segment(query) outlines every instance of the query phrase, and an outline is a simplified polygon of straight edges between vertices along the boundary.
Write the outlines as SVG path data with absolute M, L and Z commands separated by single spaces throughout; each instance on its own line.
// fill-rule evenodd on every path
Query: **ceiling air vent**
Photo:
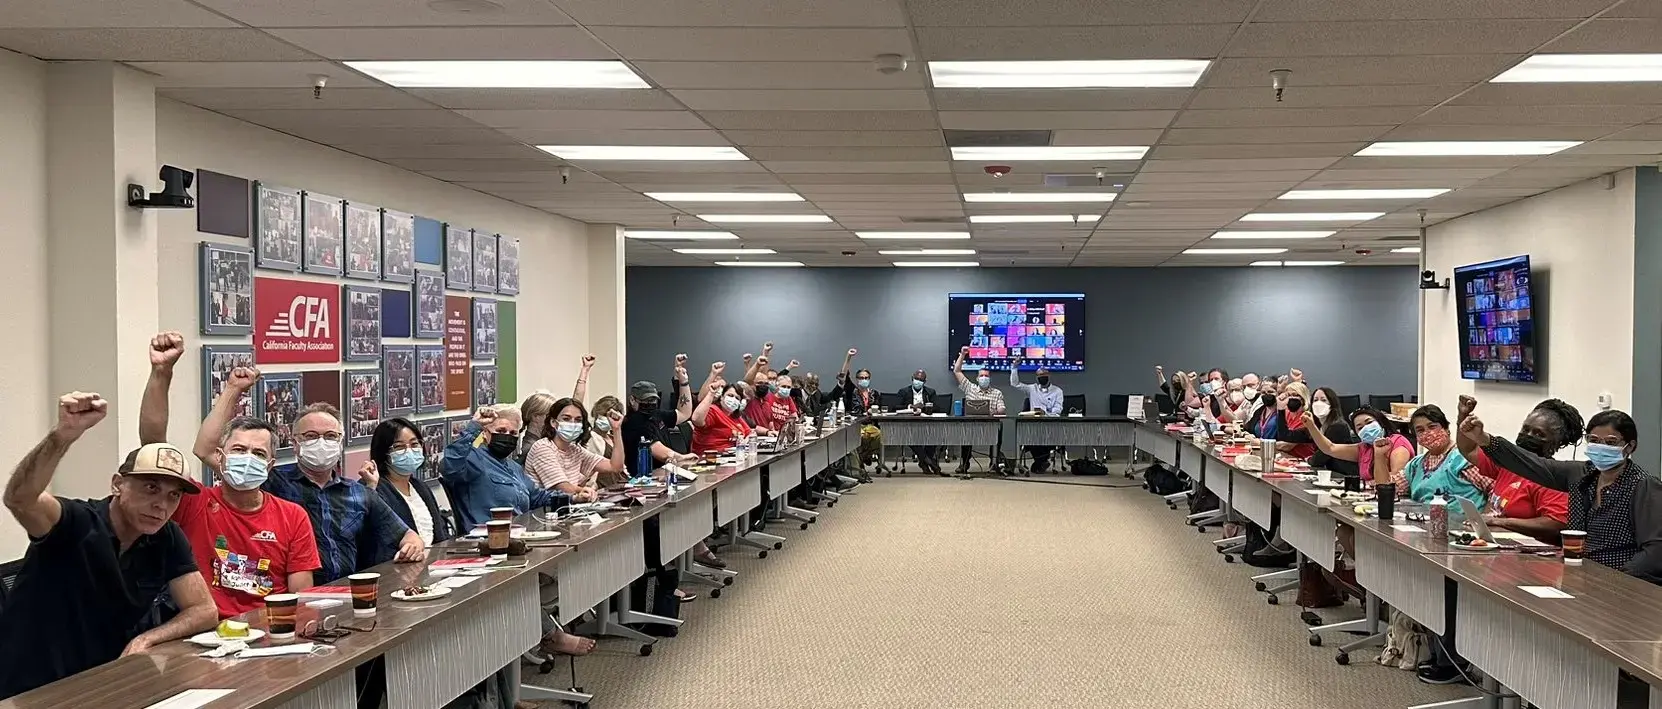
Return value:
M 1047 146 L 1051 145 L 1051 130 L 1020 130 L 998 131 L 964 130 L 944 130 L 944 137 L 949 147 L 1026 147 Z
M 909 217 L 903 216 L 899 218 L 902 224 L 931 224 L 935 225 L 944 224 L 963 224 L 967 223 L 966 217 Z
M 1122 186 L 1129 184 L 1134 174 L 1105 173 L 1100 182 L 1094 172 L 1088 173 L 1062 173 L 1044 174 L 1042 183 L 1047 187 L 1100 187 Z

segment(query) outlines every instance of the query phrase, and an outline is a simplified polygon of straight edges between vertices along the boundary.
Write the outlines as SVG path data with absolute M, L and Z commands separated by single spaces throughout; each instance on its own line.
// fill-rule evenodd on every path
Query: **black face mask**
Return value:
M 1287 399 L 1287 410 L 1290 412 L 1296 413 L 1302 410 L 1303 406 L 1303 400 L 1295 397 Z
M 1536 436 L 1527 432 L 1520 432 L 1515 439 L 1516 445 L 1521 448 L 1542 457 L 1550 458 L 1555 451 L 1551 450 L 1549 444 L 1546 440 Z
M 492 433 L 489 442 L 486 447 L 487 453 L 497 460 L 504 460 L 515 452 L 519 443 L 517 434 L 501 433 Z
M 1264 393 L 1259 397 L 1263 406 L 1273 408 L 1276 404 L 1276 396 L 1271 393 Z
M 1037 377 L 1037 381 L 1040 387 L 1048 387 L 1051 381 L 1050 377 L 1047 375 Z

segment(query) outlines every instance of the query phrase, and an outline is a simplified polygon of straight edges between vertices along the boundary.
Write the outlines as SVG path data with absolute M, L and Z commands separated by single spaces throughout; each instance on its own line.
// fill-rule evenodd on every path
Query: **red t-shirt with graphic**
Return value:
M 191 546 L 198 567 L 207 582 L 221 618 L 227 618 L 262 607 L 265 595 L 288 592 L 287 575 L 294 572 L 321 569 L 321 563 L 309 517 L 299 505 L 262 492 L 263 504 L 256 512 L 241 512 L 224 501 L 224 487 L 214 486 L 197 495 L 184 495 L 172 518 L 183 530 Z
M 1568 493 L 1549 489 L 1501 467 L 1479 449 L 1472 461 L 1480 473 L 1494 480 L 1494 485 L 1489 496 L 1489 508 L 1486 512 L 1509 518 L 1528 519 L 1544 516 L 1566 524 L 1568 517 Z

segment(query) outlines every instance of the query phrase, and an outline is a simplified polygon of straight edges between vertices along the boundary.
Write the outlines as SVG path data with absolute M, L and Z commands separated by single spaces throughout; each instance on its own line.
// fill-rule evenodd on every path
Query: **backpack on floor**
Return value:
M 1189 486 L 1181 476 L 1162 465 L 1157 464 L 1145 470 L 1143 477 L 1146 487 L 1151 493 L 1162 496 L 1175 494 L 1187 490 Z
M 1109 474 L 1107 467 L 1094 460 L 1080 458 L 1069 462 L 1069 470 L 1072 475 L 1083 476 L 1105 476 Z
M 1203 487 L 1197 487 L 1189 498 L 1189 515 L 1218 510 L 1221 506 L 1221 502 L 1215 493 Z

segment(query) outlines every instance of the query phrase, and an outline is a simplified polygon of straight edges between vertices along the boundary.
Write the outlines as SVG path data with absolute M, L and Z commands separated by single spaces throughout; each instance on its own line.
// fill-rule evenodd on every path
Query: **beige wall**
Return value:
M 0 213 L 5 215 L 5 227 L 0 229 L 0 248 L 7 262 L 4 318 L 8 335 L 8 345 L 0 349 L 0 482 L 9 476 L 14 463 L 44 435 L 53 419 L 55 392 L 49 391 L 47 292 L 46 95 L 45 64 L 29 58 L 0 49 L 0 162 L 12 177 L 0 192 Z M 9 515 L 0 515 L 0 560 L 20 557 L 27 544 L 27 538 Z
M 1599 394 L 1611 394 L 1614 408 L 1629 409 L 1632 405 L 1632 345 L 1635 182 L 1632 170 L 1616 173 L 1613 183 L 1598 178 L 1457 219 L 1428 229 L 1424 251 L 1425 267 L 1451 278 L 1454 267 L 1528 253 L 1534 275 L 1545 378 L 1536 385 L 1468 381 L 1460 378 L 1456 306 L 1452 291 L 1425 291 L 1423 295 L 1420 401 L 1442 405 L 1451 415 L 1459 393 L 1473 394 L 1479 401 L 1479 413 L 1492 432 L 1509 436 L 1538 401 L 1555 396 L 1579 408 L 1585 418 L 1596 411 Z

